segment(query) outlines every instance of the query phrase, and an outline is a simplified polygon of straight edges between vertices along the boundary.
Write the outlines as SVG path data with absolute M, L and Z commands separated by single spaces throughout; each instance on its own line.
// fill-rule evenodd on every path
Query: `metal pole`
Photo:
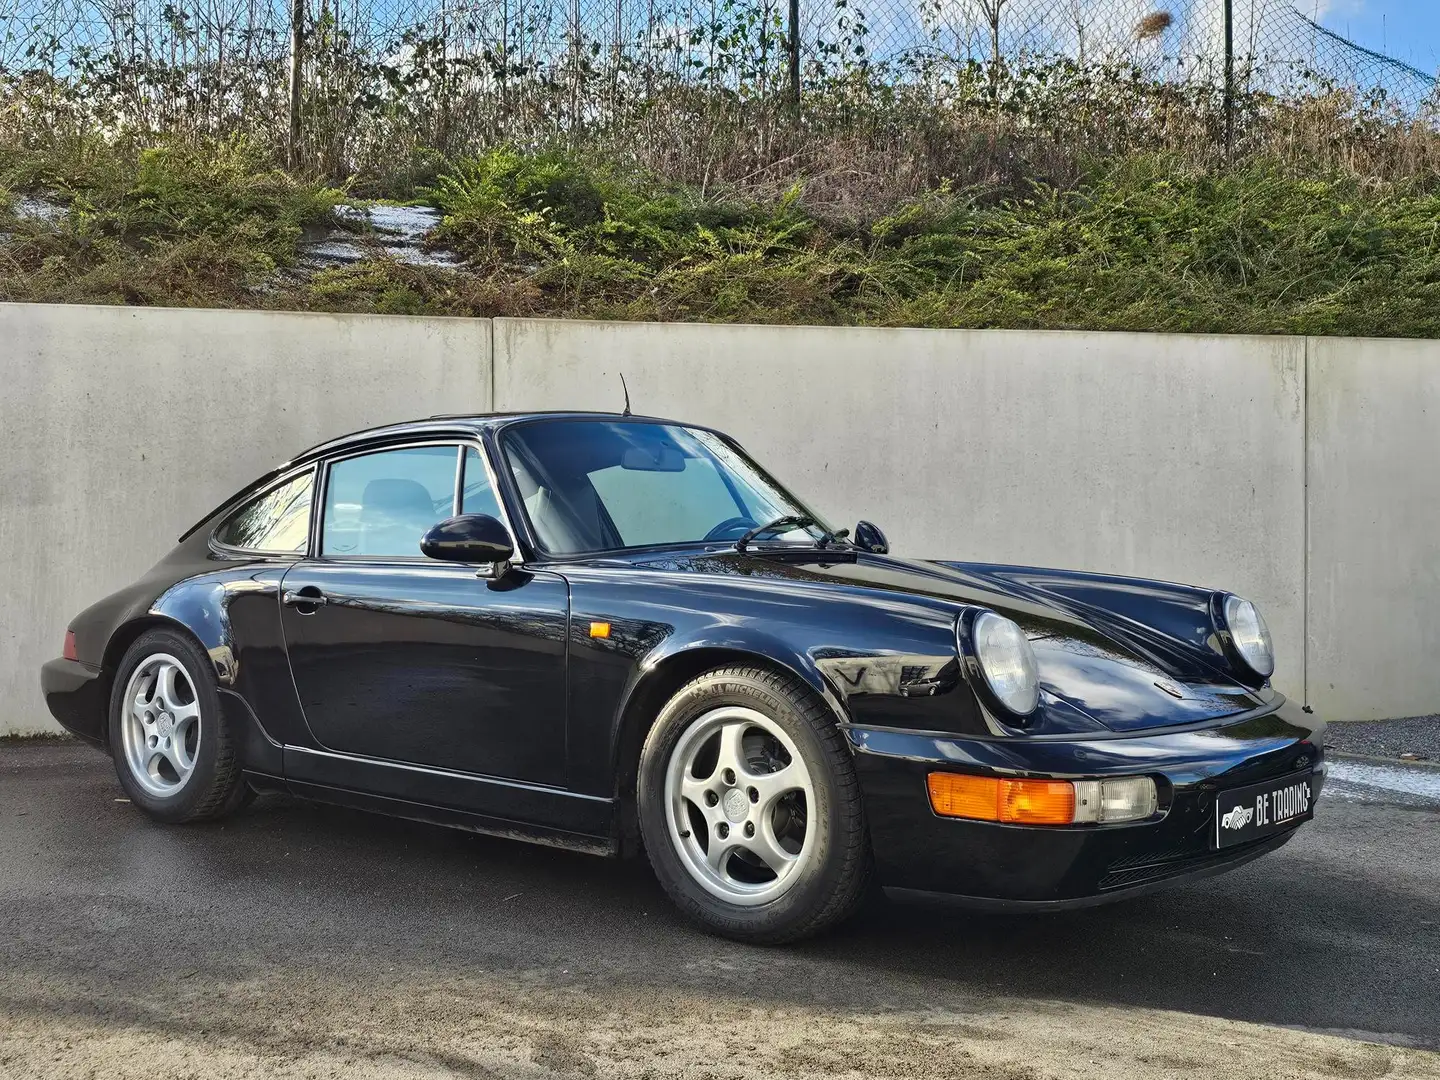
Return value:
M 1233 17 L 1233 0 L 1224 0 L 1223 7 L 1224 35 L 1224 102 L 1225 147 L 1227 158 L 1233 150 L 1234 130 L 1234 111 L 1235 107 Z
M 292 0 L 291 17 L 289 79 L 289 126 L 287 152 L 287 165 L 293 169 L 300 165 L 301 109 L 303 64 L 305 0 Z
M 581 124 L 583 64 L 583 47 L 581 39 L 581 13 L 580 0 L 574 0 L 571 12 L 572 96 L 570 145 L 574 146 Z
M 499 72 L 500 110 L 500 126 L 503 134 L 509 132 L 509 102 L 508 69 L 510 65 L 509 38 L 509 0 L 503 0 L 501 10 L 502 18 L 500 36 L 500 68 Z
M 788 66 L 790 105 L 797 116 L 800 110 L 801 83 L 800 78 L 800 55 L 799 0 L 789 0 L 788 23 Z

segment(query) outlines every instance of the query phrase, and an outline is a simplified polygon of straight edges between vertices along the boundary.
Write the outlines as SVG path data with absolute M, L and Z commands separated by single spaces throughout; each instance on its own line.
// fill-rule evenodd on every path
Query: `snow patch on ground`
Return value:
M 340 224 L 313 238 L 303 240 L 300 245 L 300 260 L 303 266 L 316 270 L 352 265 L 381 253 L 407 265 L 420 266 L 451 267 L 459 265 L 460 259 L 451 252 L 424 249 L 425 236 L 440 222 L 440 212 L 431 207 L 377 205 L 365 206 L 340 205 L 335 211 Z
M 1358 802 L 1380 802 L 1392 805 L 1440 807 L 1440 769 L 1423 766 L 1409 766 L 1331 759 L 1328 763 L 1325 797 Z

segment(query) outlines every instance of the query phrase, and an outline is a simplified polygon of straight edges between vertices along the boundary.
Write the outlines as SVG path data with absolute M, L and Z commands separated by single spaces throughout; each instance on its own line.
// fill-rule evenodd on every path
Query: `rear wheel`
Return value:
M 828 708 L 800 680 L 761 668 L 737 667 L 712 672 L 686 684 L 662 710 L 642 749 L 637 795 L 640 823 L 650 861 L 663 887 L 684 913 L 706 928 L 731 938 L 777 944 L 818 933 L 848 916 L 862 898 L 868 879 L 869 853 L 861 802 L 851 756 Z
M 236 739 L 223 712 L 208 657 L 182 633 L 164 629 L 145 632 L 128 650 L 118 670 L 111 693 L 109 737 L 118 777 L 130 800 L 158 820 L 179 823 L 221 816 L 243 805 L 247 791 L 240 768 Z

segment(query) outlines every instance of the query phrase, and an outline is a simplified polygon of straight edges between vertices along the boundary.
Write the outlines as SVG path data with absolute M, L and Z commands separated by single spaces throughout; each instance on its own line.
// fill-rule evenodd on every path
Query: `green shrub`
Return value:
M 0 191 L 48 191 L 69 208 L 55 227 L 0 214 L 0 299 L 267 306 L 349 311 L 796 323 L 1424 336 L 1440 334 L 1440 192 L 1420 177 L 1381 183 L 1338 170 L 1297 171 L 1279 160 L 1252 159 L 1218 170 L 1169 154 L 1128 154 L 1089 164 L 1066 185 L 933 185 L 908 198 L 877 203 L 868 213 L 828 212 L 795 184 L 767 196 L 701 190 L 578 154 L 499 149 L 440 168 L 428 196 L 444 214 L 430 241 L 459 253 L 464 267 L 408 266 L 380 256 L 312 276 L 291 269 L 304 230 L 328 223 L 340 191 L 281 174 L 242 140 L 134 148 L 78 138 L 27 154 L 0 147 Z
M 192 144 L 172 140 L 142 149 L 90 139 L 64 141 L 41 153 L 0 153 L 0 187 L 40 194 L 67 207 L 55 226 L 33 221 L 18 222 L 0 263 L 0 296 L 7 299 L 196 305 L 249 303 L 248 290 L 294 260 L 304 229 L 328 223 L 341 192 L 321 185 L 297 181 L 275 169 L 243 139 Z
M 1368 185 L 1347 172 L 1299 176 L 1275 162 L 1255 161 L 1217 173 L 1197 170 L 1172 157 L 1136 155 L 1091 168 L 1068 190 L 1033 184 L 1020 198 L 987 190 L 955 191 L 945 184 L 862 222 L 826 220 L 808 210 L 798 187 L 768 205 L 702 200 L 695 192 L 642 180 L 626 182 L 568 157 L 530 158 L 504 149 L 459 165 L 436 186 L 435 199 L 447 213 L 440 235 L 490 279 L 525 280 L 540 290 L 554 314 L 595 317 L 940 326 L 1040 327 L 1218 332 L 1435 334 L 1440 327 L 1436 220 L 1440 220 L 1440 196 L 1416 181 Z

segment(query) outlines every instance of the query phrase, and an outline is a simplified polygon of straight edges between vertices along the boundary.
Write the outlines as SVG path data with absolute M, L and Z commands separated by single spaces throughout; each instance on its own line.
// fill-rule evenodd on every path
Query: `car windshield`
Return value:
M 549 555 L 577 555 L 628 548 L 703 542 L 733 543 L 749 532 L 785 516 L 813 519 L 814 525 L 785 524 L 758 534 L 755 542 L 816 542 L 828 531 L 821 521 L 720 435 L 705 430 L 640 421 L 556 420 L 526 422 L 507 429 L 501 441 L 505 459 L 517 482 L 538 545 Z

